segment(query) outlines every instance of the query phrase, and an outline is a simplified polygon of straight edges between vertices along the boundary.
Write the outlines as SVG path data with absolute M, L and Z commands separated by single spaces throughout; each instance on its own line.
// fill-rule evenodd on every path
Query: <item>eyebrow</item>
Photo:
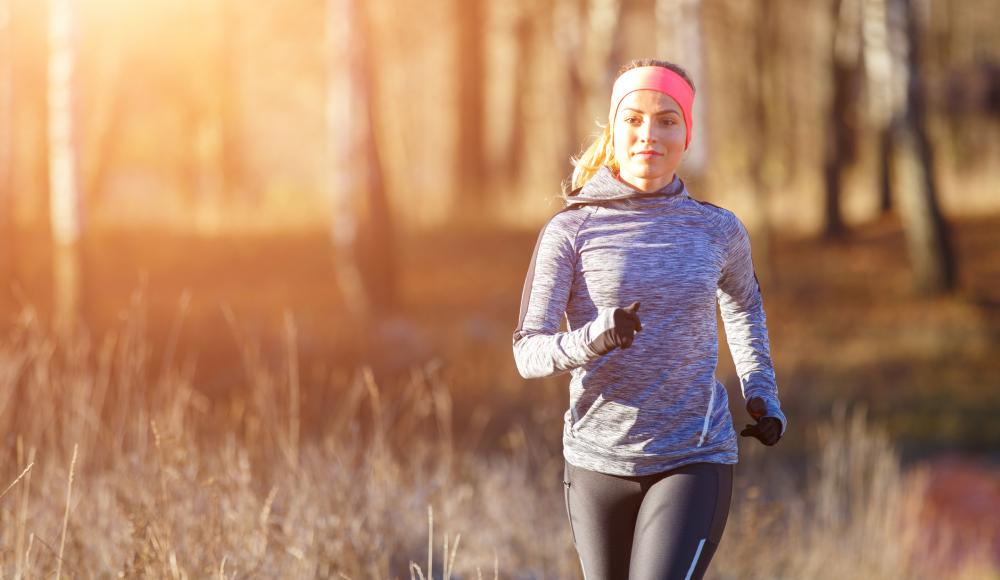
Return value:
M 653 113 L 652 115 L 655 116 L 661 115 L 669 113 L 674 113 L 680 115 L 678 111 L 674 109 L 664 109 L 666 110 L 661 110 Z M 622 111 L 631 111 L 639 113 L 644 115 L 644 111 L 637 109 L 629 107 L 625 107 Z

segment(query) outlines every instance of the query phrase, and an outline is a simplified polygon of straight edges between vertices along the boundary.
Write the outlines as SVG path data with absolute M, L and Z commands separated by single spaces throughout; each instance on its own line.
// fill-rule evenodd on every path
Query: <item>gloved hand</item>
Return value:
M 766 409 L 766 405 L 763 399 L 759 397 L 752 397 L 747 404 L 747 411 L 757 423 L 753 425 L 748 424 L 739 434 L 744 437 L 751 436 L 756 437 L 763 444 L 769 446 L 776 444 L 781 439 L 781 421 L 774 417 L 765 417 Z
M 637 301 L 624 308 L 616 308 L 613 315 L 614 327 L 603 333 L 594 340 L 592 347 L 596 352 L 603 355 L 616 348 L 626 349 L 632 345 L 635 334 L 643 329 L 637 312 L 641 303 Z

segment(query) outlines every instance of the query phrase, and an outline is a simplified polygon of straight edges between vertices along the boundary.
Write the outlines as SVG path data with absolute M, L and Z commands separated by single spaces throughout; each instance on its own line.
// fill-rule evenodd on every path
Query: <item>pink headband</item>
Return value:
M 693 106 L 694 92 L 692 88 L 680 75 L 669 69 L 658 66 L 645 66 L 631 69 L 620 75 L 614 84 L 612 94 L 609 121 L 613 125 L 621 102 L 627 94 L 639 90 L 653 90 L 664 93 L 675 99 L 680 106 L 686 126 L 686 136 L 685 149 L 690 144 L 692 125 L 691 111 Z

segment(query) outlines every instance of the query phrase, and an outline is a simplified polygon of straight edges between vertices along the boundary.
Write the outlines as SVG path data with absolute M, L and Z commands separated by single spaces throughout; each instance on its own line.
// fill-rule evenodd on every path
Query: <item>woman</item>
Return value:
M 714 377 L 718 355 L 716 309 L 719 305 L 749 414 L 757 422 L 740 432 L 773 446 L 784 433 L 787 423 L 781 409 L 770 355 L 764 310 L 745 227 L 731 211 L 692 198 L 675 172 L 691 140 L 693 84 L 681 67 L 663 61 L 639 60 L 622 67 L 612 90 L 608 126 L 576 162 L 566 206 L 543 227 L 527 274 L 513 347 L 518 370 L 525 379 L 571 372 L 570 401 L 563 428 L 566 509 L 586 580 L 619 579 L 701 578 L 721 539 L 729 511 L 737 443 L 725 387 Z M 560 322 L 565 315 L 568 331 L 560 332 Z

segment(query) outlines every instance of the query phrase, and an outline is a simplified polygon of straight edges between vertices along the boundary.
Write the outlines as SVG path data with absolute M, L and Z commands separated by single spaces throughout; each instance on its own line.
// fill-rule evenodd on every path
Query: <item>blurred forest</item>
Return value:
M 736 503 L 773 506 L 770 524 L 789 536 L 857 521 L 857 567 L 823 571 L 815 559 L 843 547 L 834 539 L 817 539 L 791 567 L 808 577 L 912 577 L 933 551 L 938 572 L 971 557 L 966 578 L 1000 576 L 1000 95 L 1000 0 L 436 0 L 254 0 L 0 0 L 0 490 L 0 567 L 0 577 L 75 565 L 74 576 L 109 570 L 170 576 L 227 574 L 226 560 L 245 576 L 401 575 L 426 546 L 424 528 L 392 532 L 392 509 L 418 509 L 417 523 L 434 500 L 461 526 L 462 502 L 509 484 L 467 475 L 479 462 L 501 457 L 547 519 L 486 532 L 494 552 L 465 543 L 470 563 L 491 571 L 497 549 L 520 578 L 576 574 L 557 483 L 566 377 L 527 382 L 517 377 L 509 347 L 524 278 L 538 228 L 561 206 L 559 194 L 577 156 L 604 124 L 615 71 L 631 58 L 657 57 L 685 66 L 697 86 L 692 144 L 679 171 L 693 197 L 734 210 L 750 230 L 789 434 L 771 453 L 740 445 L 747 466 Z M 811 488 L 817 475 L 877 472 L 859 494 L 878 504 L 882 457 L 902 470 L 921 530 L 967 530 L 919 536 L 893 556 L 863 552 L 874 532 L 855 497 L 831 499 L 834 488 Z M 323 466 L 349 455 L 359 478 L 376 490 L 361 500 L 346 491 L 322 509 L 363 509 L 351 542 L 319 548 L 295 537 L 289 488 L 321 503 L 323 485 L 351 487 Z M 187 545 L 180 539 L 192 524 L 166 509 L 169 481 L 200 499 L 205 479 L 232 482 L 233 509 L 257 544 L 203 529 L 220 544 Z M 84 489 L 115 487 L 78 526 L 104 530 L 111 547 L 74 542 L 68 495 L 79 445 Z M 733 549 L 714 577 L 776 577 L 775 569 L 741 570 L 737 553 L 751 554 L 765 533 L 734 514 Z M 720 378 L 728 387 L 736 426 L 747 419 L 725 337 L 720 336 Z M 160 495 L 102 477 L 134 467 Z M 553 529 L 554 551 L 533 551 L 529 537 L 537 529 Z M 833 427 L 857 433 L 867 447 L 858 448 L 822 429 L 833 412 Z M 54 547 L 32 555 L 31 536 Z M 235 479 L 212 475 L 212 458 Z M 842 406 L 863 410 L 848 424 Z M 309 530 L 339 525 L 316 518 Z
M 956 288 L 956 255 L 944 216 L 957 219 L 996 214 L 1000 201 L 995 189 L 996 159 L 1000 158 L 1000 45 L 994 33 L 1000 20 L 997 1 L 864 0 L 731 2 L 588 0 L 408 4 L 389 2 L 240 3 L 231 0 L 124 3 L 109 0 L 3 1 L 0 73 L 0 230 L 3 236 L 4 305 L 31 303 L 61 320 L 86 316 L 102 328 L 102 303 L 117 311 L 123 299 L 106 300 L 110 292 L 136 286 L 139 269 L 152 275 L 153 263 L 121 264 L 124 236 L 139 262 L 189 244 L 221 249 L 232 236 L 326 236 L 335 259 L 332 271 L 347 311 L 366 318 L 370 309 L 392 309 L 401 290 L 399 255 L 409 244 L 397 236 L 532 229 L 558 208 L 559 185 L 571 172 L 570 162 L 599 128 L 614 72 L 622 62 L 644 55 L 662 55 L 688 67 L 698 86 L 693 145 L 681 172 L 695 194 L 736 211 L 755 233 L 756 258 L 764 278 L 779 274 L 770 250 L 771 238 L 813 236 L 842 241 L 852 228 L 888 217 L 901 220 L 916 286 L 929 294 Z M 194 291 L 195 281 L 178 273 L 167 282 Z

